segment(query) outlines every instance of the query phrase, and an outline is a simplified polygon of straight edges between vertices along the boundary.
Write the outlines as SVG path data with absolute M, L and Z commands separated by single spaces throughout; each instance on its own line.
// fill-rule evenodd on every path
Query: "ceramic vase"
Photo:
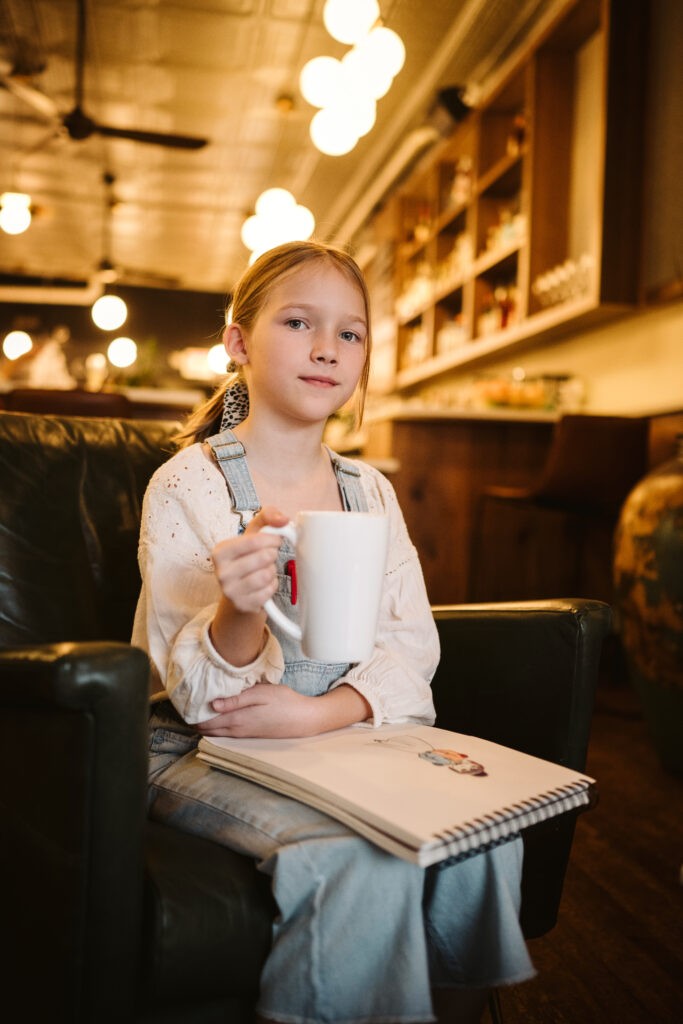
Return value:
M 665 767 L 683 777 L 683 435 L 679 435 L 677 456 L 648 473 L 629 494 L 622 508 L 615 533 L 614 578 L 620 631 L 630 679 L 640 699 L 653 742 Z

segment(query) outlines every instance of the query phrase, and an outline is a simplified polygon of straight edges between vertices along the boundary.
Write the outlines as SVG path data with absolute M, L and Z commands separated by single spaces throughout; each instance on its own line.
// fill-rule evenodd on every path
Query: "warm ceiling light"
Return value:
M 375 62 L 382 68 L 385 73 L 395 77 L 401 70 L 405 61 L 405 47 L 400 37 L 396 32 L 383 26 L 376 26 L 359 44 L 359 49 L 363 49 L 368 55 L 368 59 L 371 64 Z
M 4 337 L 2 348 L 4 355 L 10 360 L 15 360 L 31 351 L 33 344 L 31 337 L 27 332 L 19 330 L 12 330 Z
M 379 5 L 376 0 L 326 0 L 323 11 L 323 19 L 326 29 L 333 38 L 345 44 L 353 44 L 366 35 L 378 18 L 380 13 Z
M 397 33 L 378 24 L 379 6 L 374 0 L 327 0 L 323 13 L 325 24 L 332 36 L 341 42 L 356 44 L 340 61 L 328 56 L 313 58 L 302 69 L 299 83 L 302 94 L 309 103 L 320 108 L 311 121 L 309 130 L 311 139 L 318 150 L 327 155 L 340 156 L 350 152 L 359 140 L 373 128 L 376 118 L 376 101 L 386 94 L 405 61 L 405 47 Z
M 299 80 L 300 90 L 304 99 L 312 105 L 318 107 L 325 107 L 332 101 L 340 89 L 342 76 L 342 66 L 340 61 L 330 56 L 323 56 L 314 57 L 306 63 L 302 69 Z
M 256 215 L 263 218 L 272 217 L 278 219 L 281 215 L 285 215 L 289 212 L 297 205 L 294 197 L 287 189 L 274 187 L 266 190 L 260 194 L 255 203 L 255 207 Z
M 387 94 L 393 82 L 394 75 L 380 62 L 376 60 L 371 48 L 362 41 L 344 55 L 341 62 L 344 78 L 356 84 L 356 88 L 360 88 L 368 95 L 377 100 Z
M 130 338 L 121 336 L 116 338 L 111 341 L 107 349 L 107 357 L 112 365 L 118 368 L 125 368 L 133 364 L 137 358 L 137 346 L 134 340 Z
M 328 107 L 318 111 L 311 120 L 310 129 L 310 136 L 317 149 L 324 154 L 332 156 L 341 156 L 351 151 L 359 140 L 359 134 L 351 119 L 339 117 L 336 109 Z
M 254 254 L 258 255 L 275 246 L 290 241 L 305 240 L 311 237 L 315 228 L 315 219 L 309 209 L 297 203 L 293 195 L 285 189 L 274 188 L 264 191 L 258 198 L 255 205 L 256 213 L 246 219 L 242 226 L 241 237 L 244 244 Z
M 206 360 L 210 370 L 216 375 L 222 375 L 226 373 L 228 360 L 227 353 L 222 343 L 218 343 L 209 349 L 206 356 Z
M 0 228 L 8 234 L 19 234 L 27 230 L 30 225 L 32 217 L 30 208 L 31 198 L 28 194 L 16 192 L 4 192 L 0 197 Z
M 126 303 L 119 296 L 111 295 L 103 295 L 93 304 L 91 315 L 95 325 L 104 330 L 114 330 L 119 328 L 125 321 L 128 313 Z

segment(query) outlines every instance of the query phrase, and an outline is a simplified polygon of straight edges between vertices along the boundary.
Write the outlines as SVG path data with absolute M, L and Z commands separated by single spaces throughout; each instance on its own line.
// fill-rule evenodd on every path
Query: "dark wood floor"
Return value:
M 683 781 L 664 771 L 658 760 L 635 700 L 626 686 L 599 692 L 586 771 L 599 781 L 600 799 L 597 807 L 579 818 L 558 924 L 548 935 L 529 944 L 539 974 L 533 981 L 500 992 L 504 1024 L 612 1024 L 679 1024 L 683 1019 Z

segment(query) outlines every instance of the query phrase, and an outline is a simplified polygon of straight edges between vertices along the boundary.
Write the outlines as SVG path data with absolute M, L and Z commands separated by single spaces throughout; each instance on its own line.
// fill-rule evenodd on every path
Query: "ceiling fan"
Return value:
M 167 133 L 135 128 L 121 128 L 99 123 L 86 113 L 84 107 L 84 88 L 86 45 L 86 0 L 77 0 L 77 23 L 75 65 L 75 102 L 73 108 L 63 116 L 51 98 L 31 84 L 19 73 L 16 64 L 14 70 L 0 76 L 0 83 L 21 100 L 32 106 L 40 115 L 48 117 L 60 123 L 73 140 L 82 141 L 96 134 L 104 137 L 129 140 L 173 148 L 192 150 L 204 147 L 209 139 L 174 133 Z
M 102 176 L 103 191 L 102 225 L 102 256 L 92 277 L 105 286 L 117 283 L 162 289 L 178 289 L 182 283 L 180 278 L 154 271 L 141 269 L 121 264 L 113 259 L 113 233 L 112 228 L 113 212 L 120 201 L 115 192 L 116 178 L 111 172 L 105 171 Z

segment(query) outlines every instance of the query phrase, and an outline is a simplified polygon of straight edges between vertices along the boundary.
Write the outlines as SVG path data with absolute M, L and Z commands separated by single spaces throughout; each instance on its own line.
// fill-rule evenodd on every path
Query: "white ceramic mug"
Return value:
M 386 515 L 365 512 L 304 511 L 296 516 L 295 522 L 282 527 L 263 527 L 264 531 L 286 536 L 294 546 L 296 554 L 297 603 L 300 610 L 300 625 L 293 622 L 270 599 L 265 604 L 266 614 L 289 635 L 301 642 L 304 655 L 311 659 L 330 663 L 363 661 L 371 655 L 375 643 L 388 545 L 388 519 Z

